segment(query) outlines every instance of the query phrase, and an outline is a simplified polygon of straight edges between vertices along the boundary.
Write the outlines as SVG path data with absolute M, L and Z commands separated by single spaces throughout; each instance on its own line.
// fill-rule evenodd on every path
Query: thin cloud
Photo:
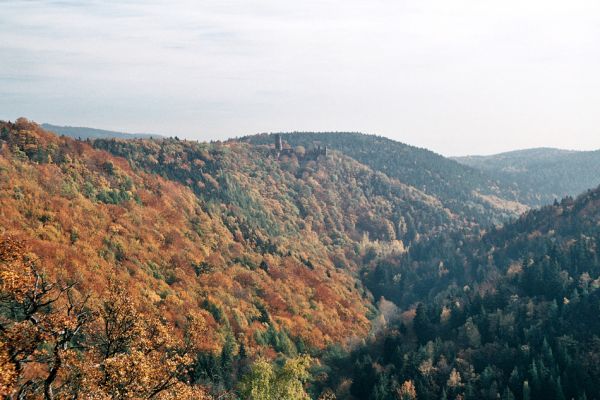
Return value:
M 0 2 L 0 118 L 11 119 L 23 115 L 36 120 L 139 131 L 159 131 L 201 139 L 223 138 L 251 132 L 285 130 L 344 130 L 376 133 L 448 154 L 484 153 L 542 145 L 570 148 L 600 148 L 600 117 L 595 108 L 600 102 L 599 53 L 596 46 L 600 39 L 600 4 L 593 0 L 484 2 L 477 0 L 425 0 L 417 2 L 382 0 L 327 0 L 290 3 L 278 0 L 136 1 L 9 1 Z

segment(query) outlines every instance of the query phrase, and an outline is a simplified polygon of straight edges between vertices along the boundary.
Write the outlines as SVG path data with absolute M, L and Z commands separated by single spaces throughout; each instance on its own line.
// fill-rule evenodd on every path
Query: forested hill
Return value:
M 63 135 L 82 140 L 88 139 L 107 138 L 131 139 L 138 138 L 143 138 L 147 139 L 154 138 L 161 138 L 162 135 L 142 133 L 128 133 L 85 127 L 60 126 L 45 123 L 40 126 L 45 130 L 53 132 L 59 135 Z
M 47 132 L 34 123 L 22 119 L 0 123 L 0 392 L 35 399 L 53 397 L 192 399 L 384 399 L 598 399 L 600 376 L 600 188 L 529 212 L 507 223 L 514 213 L 502 208 L 502 189 L 485 175 L 435 154 L 380 138 L 356 134 L 285 134 L 281 149 L 275 149 L 273 135 L 204 144 L 173 138 L 127 140 L 110 138 L 81 141 Z M 493 220 L 506 222 L 502 227 L 490 227 Z M 313 147 L 329 145 L 328 153 Z
M 566 196 L 574 196 L 588 189 L 600 185 L 600 151 L 571 151 L 548 148 L 538 148 L 534 149 L 522 150 L 488 156 L 470 156 L 453 158 L 458 162 L 484 171 L 497 179 L 514 182 L 518 187 L 520 192 L 528 193 L 531 205 L 536 206 L 550 203 Z
M 11 359 L 16 388 L 39 394 L 45 384 L 45 371 L 64 364 L 53 387 L 85 394 L 102 393 L 110 398 L 117 391 L 128 390 L 132 398 L 145 398 L 158 389 L 164 398 L 182 398 L 178 390 L 204 391 L 220 396 L 246 390 L 240 386 L 249 365 L 279 358 L 299 367 L 306 364 L 298 354 L 319 355 L 327 346 L 355 341 L 367 335 L 376 312 L 371 297 L 358 278 L 363 265 L 400 254 L 418 242 L 443 232 L 461 229 L 476 235 L 479 226 L 449 211 L 436 198 L 335 151 L 326 157 L 300 148 L 279 155 L 268 147 L 236 142 L 199 143 L 175 139 L 145 140 L 96 139 L 90 142 L 55 136 L 26 119 L 0 123 L 0 279 L 19 282 L 18 291 L 2 286 L 0 313 L 2 328 L 0 359 Z M 43 276 L 48 284 L 35 306 L 18 293 L 36 290 L 28 285 Z M 303 366 L 289 388 L 307 377 Z M 111 337 L 121 330 L 135 332 L 135 337 Z M 203 333 L 200 338 L 189 339 L 191 326 Z M 40 307 L 49 299 L 59 299 L 56 307 Z M 172 338 L 166 345 L 163 336 L 150 337 L 157 330 Z M 77 322 L 75 331 L 62 327 L 67 321 Z M 103 375 L 86 375 L 100 364 Z M 36 323 L 42 319 L 54 322 L 46 327 Z M 33 342 L 23 341 L 20 332 L 25 332 Z M 63 315 L 74 307 L 82 313 Z M 128 371 L 129 380 L 115 371 Z M 69 354 L 83 357 L 63 360 Z M 117 324 L 110 332 L 102 329 Z
M 461 164 L 428 150 L 415 147 L 379 136 L 356 133 L 327 132 L 321 133 L 317 132 L 313 133 L 294 132 L 281 134 L 282 138 L 293 147 L 302 146 L 308 149 L 316 145 L 327 146 L 331 149 L 341 152 L 371 168 L 438 198 L 443 204 L 453 212 L 470 220 L 483 224 L 502 223 L 508 216 L 515 216 L 526 209 L 527 198 L 522 198 L 516 186 L 508 181 L 499 181 L 492 178 L 484 172 Z M 260 134 L 239 139 L 248 143 L 268 145 L 274 142 L 275 134 Z
M 477 224 L 469 222 L 445 208 L 438 199 L 402 182 L 375 171 L 340 153 L 334 152 L 326 156 L 316 156 L 310 151 L 295 149 L 279 156 L 271 148 L 235 142 L 209 144 L 171 139 L 152 141 L 130 141 L 103 139 L 92 142 L 94 147 L 127 159 L 134 168 L 158 174 L 170 180 L 182 183 L 192 189 L 198 198 L 209 207 L 226 206 L 230 217 L 225 221 L 233 232 L 240 232 L 246 240 L 269 249 L 276 237 L 299 237 L 306 228 L 316 233 L 322 243 L 333 248 L 352 246 L 361 241 L 377 241 L 383 244 L 398 241 L 401 246 L 407 247 L 421 238 L 433 236 L 445 230 L 478 228 Z
M 389 398 L 400 391 L 412 399 L 462 398 L 467 399 L 598 399 L 600 394 L 600 319 L 600 188 L 523 215 L 518 221 L 488 233 L 480 240 L 469 240 L 460 235 L 447 234 L 415 246 L 405 255 L 382 262 L 365 275 L 365 280 L 376 296 L 383 296 L 402 307 L 396 311 L 382 300 L 380 308 L 387 310 L 387 329 L 363 347 L 340 359 L 332 359 L 329 386 L 338 388 L 345 379 L 352 379 L 351 393 L 358 398 L 371 398 L 369 393 L 378 393 L 379 398 Z
M 330 165 L 313 162 L 302 165 L 277 160 L 268 152 L 253 152 L 249 145 L 195 144 L 172 140 L 105 143 L 128 153 L 131 161 L 94 148 L 88 143 L 54 135 L 22 118 L 15 123 L 0 123 L 0 361 L 0 392 L 21 391 L 24 398 L 41 398 L 47 384 L 60 398 L 76 392 L 80 398 L 127 398 L 201 399 L 205 390 L 232 399 L 242 376 L 255 360 L 287 359 L 296 368 L 285 391 L 306 378 L 306 363 L 299 353 L 316 353 L 332 343 L 344 343 L 368 334 L 373 309 L 370 297 L 351 271 L 365 254 L 404 252 L 402 239 L 411 231 L 423 233 L 451 225 L 453 219 L 428 196 L 373 173 L 349 160 L 332 160 Z M 410 216 L 415 225 L 400 232 L 393 226 L 394 216 Z M 185 157 L 190 147 L 197 151 L 191 160 Z

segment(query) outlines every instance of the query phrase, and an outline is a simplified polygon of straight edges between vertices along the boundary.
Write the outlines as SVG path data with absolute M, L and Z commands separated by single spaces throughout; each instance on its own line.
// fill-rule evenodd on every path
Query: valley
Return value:
M 307 133 L 263 134 L 224 141 L 203 142 L 163 137 L 132 138 L 80 135 L 59 136 L 26 119 L 0 123 L 0 283 L 0 359 L 6 367 L 0 379 L 0 391 L 37 398 L 67 398 L 70 392 L 87 398 L 352 399 L 593 399 L 600 392 L 598 308 L 600 304 L 600 196 L 594 180 L 595 157 L 569 152 L 524 152 L 496 159 L 476 158 L 449 159 L 435 153 L 377 136 L 354 133 Z

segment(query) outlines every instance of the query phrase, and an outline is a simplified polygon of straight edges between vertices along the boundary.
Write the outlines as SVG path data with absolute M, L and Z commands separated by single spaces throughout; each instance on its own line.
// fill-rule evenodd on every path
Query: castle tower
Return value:
M 275 149 L 278 151 L 282 151 L 283 147 L 283 145 L 282 138 L 280 134 L 277 134 L 275 138 Z

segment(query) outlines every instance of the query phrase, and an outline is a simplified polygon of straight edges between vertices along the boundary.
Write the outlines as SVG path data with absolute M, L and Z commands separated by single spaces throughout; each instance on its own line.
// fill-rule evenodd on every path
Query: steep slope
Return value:
M 148 139 L 153 138 L 161 138 L 163 135 L 140 133 L 125 133 L 121 132 L 85 127 L 81 127 L 61 126 L 44 123 L 40 126 L 47 131 L 53 132 L 59 135 L 63 135 L 82 140 L 88 139 L 105 138 L 118 138 L 123 139 L 144 138 Z
M 539 148 L 511 152 L 488 156 L 471 156 L 454 158 L 459 162 L 485 172 L 501 180 L 514 182 L 518 187 L 520 192 L 524 193 L 529 205 L 536 206 L 547 204 L 566 196 L 574 196 L 590 188 L 595 187 L 600 183 L 600 151 L 572 151 L 548 148 Z
M 13 123 L 1 123 L 0 129 L 0 238 L 3 243 L 10 236 L 26 242 L 28 259 L 35 259 L 48 278 L 77 283 L 78 293 L 91 293 L 93 304 L 105 302 L 111 279 L 123 287 L 140 310 L 157 315 L 176 331 L 185 325 L 190 315 L 200 315 L 209 329 L 203 337 L 206 354 L 220 354 L 222 346 L 227 345 L 229 357 L 253 357 L 258 354 L 272 357 L 278 354 L 293 356 L 299 351 L 315 351 L 331 343 L 344 343 L 349 339 L 365 335 L 369 329 L 370 299 L 347 268 L 343 251 L 334 252 L 335 245 L 323 245 L 310 225 L 289 227 L 276 225 L 291 206 L 274 191 L 273 199 L 248 197 L 240 187 L 246 177 L 213 177 L 207 172 L 203 172 L 208 191 L 218 191 L 219 181 L 229 188 L 220 191 L 232 201 L 222 202 L 216 197 L 208 203 L 183 184 L 132 168 L 126 160 L 92 148 L 89 144 L 47 133 L 25 119 Z M 237 158 L 235 146 L 216 145 L 208 150 L 207 157 L 222 153 Z M 291 175 L 272 160 L 273 174 Z M 5 260 L 0 258 L 0 279 L 5 285 Z M 245 236 L 242 229 L 260 227 Z M 329 178 L 321 175 L 321 184 L 328 184 Z M 160 147 L 153 141 L 140 144 Z M 230 368 L 222 374 L 234 374 Z M 315 192 L 320 191 L 315 178 Z M 252 166 L 248 161 L 239 167 Z M 246 217 L 238 208 L 250 213 Z M 287 235 L 297 229 L 295 237 Z M 310 190 L 308 185 L 297 190 Z M 218 186 L 211 189 L 209 181 Z M 96 337 L 96 330 L 88 338 Z
M 258 171 L 247 170 L 248 175 L 214 175 L 203 171 L 203 191 L 219 193 L 225 200 L 209 193 L 204 200 L 183 184 L 138 170 L 133 170 L 125 159 L 111 156 L 84 143 L 54 136 L 25 121 L 2 125 L 2 207 L 0 217 L 2 231 L 25 238 L 36 253 L 44 259 L 49 270 L 79 277 L 83 284 L 101 287 L 108 274 L 116 274 L 153 304 L 167 304 L 172 317 L 203 304 L 214 313 L 226 314 L 217 322 L 229 324 L 234 333 L 245 332 L 253 347 L 254 331 L 263 329 L 254 322 L 262 314 L 278 328 L 288 328 L 291 334 L 317 347 L 362 333 L 369 326 L 365 317 L 367 301 L 355 287 L 355 281 L 345 269 L 343 252 L 338 256 L 341 269 L 333 267 L 335 245 L 325 245 L 318 239 L 324 218 L 343 223 L 336 214 L 314 217 L 313 224 L 287 196 L 277 191 L 279 184 L 266 175 L 263 190 L 272 192 L 271 199 L 253 191 L 254 181 L 247 184 L 242 181 Z M 218 154 L 231 154 L 231 160 L 238 159 L 235 146 L 216 145 L 204 155 L 209 159 Z M 245 161 L 239 168 L 251 168 L 250 158 L 244 157 Z M 154 141 L 139 144 L 160 148 Z M 313 205 L 317 210 L 327 208 L 325 203 Z M 291 174 L 280 170 L 275 172 L 289 178 Z M 297 219 L 285 225 L 293 213 Z M 298 187 L 298 191 L 309 191 L 310 187 Z M 321 175 L 323 185 L 330 180 Z M 363 233 L 351 231 L 359 239 Z M 319 191 L 316 181 L 313 190 Z
M 460 164 L 428 150 L 414 147 L 382 137 L 357 133 L 309 133 L 295 132 L 281 134 L 282 138 L 293 147 L 302 146 L 308 149 L 316 145 L 327 146 L 331 149 L 339 151 L 379 172 L 416 188 L 439 199 L 449 210 L 471 221 L 486 225 L 503 222 L 508 218 L 513 217 L 527 208 L 519 203 L 519 192 L 510 182 L 498 182 L 480 171 Z M 261 134 L 240 139 L 250 143 L 268 145 L 274 143 L 275 134 Z
M 278 156 L 271 148 L 232 141 L 224 144 L 217 143 L 211 144 L 167 139 L 153 142 L 141 141 L 95 140 L 92 145 L 128 159 L 135 168 L 154 172 L 166 177 L 189 185 L 206 204 L 227 205 L 229 219 L 227 223 L 232 232 L 239 231 L 242 237 L 266 249 L 273 247 L 274 237 L 301 237 L 306 229 L 318 235 L 320 242 L 330 249 L 352 248 L 360 241 L 377 241 L 381 244 L 399 241 L 401 246 L 407 247 L 420 237 L 428 237 L 442 231 L 460 227 L 477 228 L 475 225 L 444 208 L 439 200 L 380 172 L 376 172 L 350 158 L 335 152 L 326 157 L 300 150 Z
M 354 379 L 349 392 L 357 398 L 365 398 L 376 391 L 381 398 L 399 393 L 413 394 L 420 398 L 448 398 L 460 396 L 466 399 L 539 399 L 596 398 L 600 392 L 600 372 L 598 368 L 600 325 L 597 315 L 600 309 L 600 188 L 587 192 L 576 199 L 566 198 L 561 202 L 527 213 L 513 223 L 488 233 L 478 240 L 457 234 L 447 235 L 414 246 L 407 254 L 380 264 L 365 279 L 375 295 L 384 295 L 404 308 L 397 311 L 383 300 L 380 307 L 387 310 L 388 329 L 365 346 L 342 358 L 332 358 L 329 365 L 330 387 L 336 388 L 341 398 L 352 398 L 343 394 L 344 379 Z
M 434 197 L 335 152 L 325 158 L 310 152 L 288 152 L 279 156 L 267 147 L 240 143 L 201 143 L 176 140 L 95 140 L 90 143 L 56 136 L 25 120 L 0 124 L 0 233 L 3 244 L 9 236 L 22 240 L 49 278 L 78 283 L 78 293 L 90 293 L 94 303 L 103 304 L 113 281 L 125 288 L 138 309 L 159 316 L 161 321 L 180 334 L 191 315 L 199 315 L 208 329 L 189 379 L 210 385 L 217 395 L 232 389 L 246 359 L 260 355 L 293 357 L 300 352 L 318 353 L 328 345 L 341 344 L 366 336 L 371 326 L 369 319 L 375 315 L 371 297 L 356 277 L 364 263 L 404 253 L 411 246 L 437 233 L 462 228 L 476 233 L 479 227 L 450 212 Z M 93 329 L 86 337 L 95 338 L 99 333 Z
M 541 259 L 557 252 L 582 252 L 584 245 L 587 256 L 596 252 L 597 238 L 600 231 L 598 223 L 600 219 L 600 188 L 589 191 L 575 199 L 568 197 L 558 203 L 525 213 L 519 219 L 499 229 L 492 229 L 481 237 L 464 234 L 460 232 L 447 232 L 414 245 L 407 254 L 377 266 L 376 270 L 369 272 L 370 278 L 365 279 L 372 284 L 371 289 L 376 296 L 383 295 L 403 306 L 408 306 L 419 301 L 430 300 L 450 286 L 459 286 L 476 282 L 487 282 L 488 278 L 508 273 L 511 267 L 516 268 L 525 260 Z M 572 258 L 559 260 L 572 275 L 580 273 L 582 268 L 596 268 L 594 262 L 580 259 L 581 253 Z M 407 278 L 396 282 L 391 279 L 396 273 Z M 587 270 L 592 275 L 600 274 L 600 270 Z M 561 292 L 554 292 L 559 297 Z

